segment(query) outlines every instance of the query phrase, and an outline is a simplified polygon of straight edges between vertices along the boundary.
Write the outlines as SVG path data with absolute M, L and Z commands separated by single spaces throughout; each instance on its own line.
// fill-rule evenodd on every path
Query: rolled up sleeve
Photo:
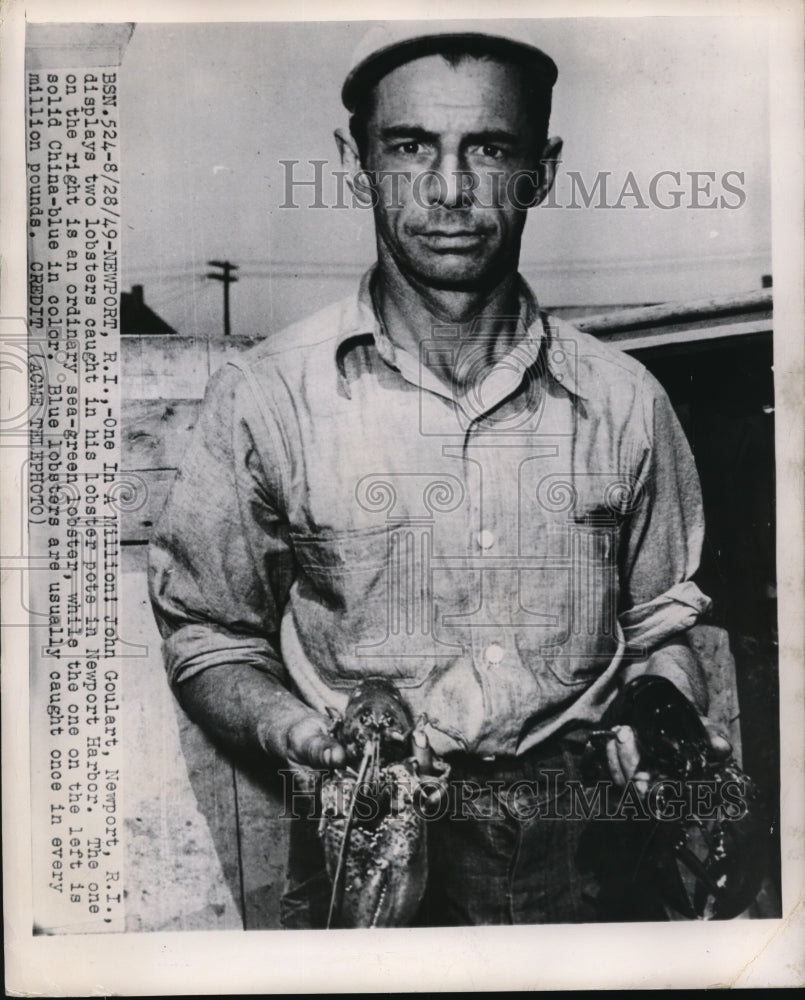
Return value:
M 698 568 L 704 533 L 704 523 L 699 479 L 688 442 L 664 390 L 652 375 L 646 371 L 642 388 L 643 430 L 646 442 L 640 465 L 639 486 L 633 510 L 623 533 L 620 560 L 621 597 L 619 620 L 628 646 L 634 651 L 648 652 L 674 635 L 690 628 L 712 603 L 691 579 Z
M 256 407 L 248 385 L 236 367 L 226 366 L 211 379 L 192 439 L 164 509 L 155 527 L 149 553 L 149 593 L 162 638 L 165 667 L 173 690 L 203 670 L 243 662 L 286 682 L 279 650 L 280 621 L 293 577 L 293 557 L 281 511 L 281 470 L 260 459 L 255 443 L 254 430 L 268 438 L 264 416 Z

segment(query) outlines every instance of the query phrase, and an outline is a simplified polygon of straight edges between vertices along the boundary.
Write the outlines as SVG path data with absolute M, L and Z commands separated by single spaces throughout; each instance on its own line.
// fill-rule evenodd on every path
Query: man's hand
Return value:
M 329 730 L 328 720 L 321 716 L 310 715 L 291 725 L 286 735 L 286 756 L 290 763 L 316 769 L 332 769 L 345 767 L 346 762 L 346 754 L 343 746 L 334 739 Z
M 624 669 L 622 679 L 624 684 L 639 676 L 660 676 L 671 682 L 695 710 L 708 735 L 713 754 L 718 759 L 729 757 L 732 749 L 722 730 L 704 714 L 708 708 L 707 680 L 684 636 L 673 637 L 654 650 L 646 661 L 635 662 Z M 640 753 L 634 731 L 629 725 L 612 726 L 613 737 L 607 741 L 606 748 L 608 764 L 613 781 L 621 787 L 632 779 L 641 795 L 646 792 L 652 776 L 646 771 L 640 769 Z
M 613 727 L 614 737 L 608 740 L 606 747 L 607 758 L 611 776 L 617 786 L 625 786 L 628 781 L 633 780 L 638 791 L 646 795 L 652 775 L 640 768 L 640 754 L 634 730 L 628 725 Z M 699 716 L 708 734 L 712 751 L 718 759 L 727 757 L 731 752 L 731 745 L 719 728 L 707 718 Z

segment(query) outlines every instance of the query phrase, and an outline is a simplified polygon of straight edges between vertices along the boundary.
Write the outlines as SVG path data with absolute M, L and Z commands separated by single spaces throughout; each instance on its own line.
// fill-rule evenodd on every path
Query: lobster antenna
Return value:
M 347 814 L 345 822 L 343 839 L 339 851 L 335 874 L 334 875 L 326 928 L 331 930 L 331 924 L 335 913 L 344 860 L 346 853 L 358 791 L 365 780 L 365 776 L 370 760 L 374 755 L 375 747 L 375 739 L 369 739 L 366 743 L 353 794 Z

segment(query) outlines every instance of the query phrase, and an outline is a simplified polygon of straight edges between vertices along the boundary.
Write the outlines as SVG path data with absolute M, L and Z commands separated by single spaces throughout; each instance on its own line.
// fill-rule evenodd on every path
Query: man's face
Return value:
M 516 269 L 527 208 L 535 193 L 525 173 L 534 171 L 547 150 L 543 150 L 544 137 L 537 135 L 533 110 L 527 106 L 519 69 L 508 63 L 469 57 L 453 65 L 437 54 L 410 61 L 386 75 L 376 86 L 372 111 L 367 122 L 364 167 L 377 176 L 375 218 L 380 254 L 391 256 L 404 277 L 433 288 L 478 291 L 496 285 L 504 274 Z

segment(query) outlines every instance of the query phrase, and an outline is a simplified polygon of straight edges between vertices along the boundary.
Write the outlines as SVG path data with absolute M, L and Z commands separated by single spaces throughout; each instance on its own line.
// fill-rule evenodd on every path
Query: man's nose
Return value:
M 471 192 L 473 187 L 472 176 L 460 156 L 454 153 L 443 154 L 431 171 L 431 175 L 428 179 L 427 192 L 428 204 L 433 207 L 462 208 L 471 204 Z

